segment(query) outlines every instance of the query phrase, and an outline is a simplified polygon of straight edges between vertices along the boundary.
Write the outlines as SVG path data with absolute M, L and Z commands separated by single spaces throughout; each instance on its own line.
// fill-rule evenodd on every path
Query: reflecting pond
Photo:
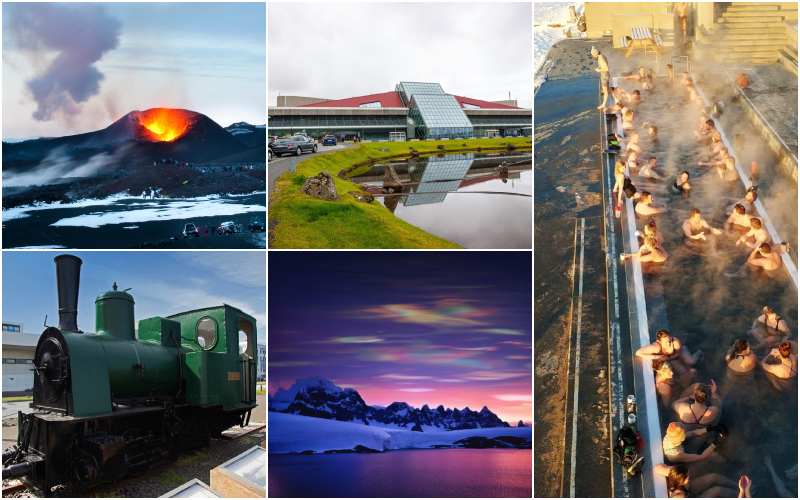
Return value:
M 475 153 L 442 155 L 388 162 L 397 173 L 403 185 L 402 194 L 377 197 L 396 216 L 430 233 L 454 242 L 466 248 L 532 248 L 532 164 L 530 152 L 504 152 L 500 153 Z M 385 171 L 385 163 L 374 165 L 369 171 L 349 179 L 365 186 L 366 191 L 380 195 Z M 497 168 L 503 161 L 507 161 L 508 173 L 499 172 Z

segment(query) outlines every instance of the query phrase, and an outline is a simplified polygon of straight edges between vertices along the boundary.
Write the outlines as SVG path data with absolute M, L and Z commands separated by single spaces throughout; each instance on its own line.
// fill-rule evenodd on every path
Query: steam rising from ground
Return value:
M 31 170 L 21 173 L 14 173 L 4 172 L 2 179 L 3 187 L 15 187 L 62 183 L 71 180 L 68 178 L 88 177 L 98 171 L 105 169 L 124 156 L 128 148 L 124 147 L 120 148 L 111 154 L 104 152 L 87 159 L 74 159 L 65 154 L 66 147 L 60 147 L 51 151 L 46 158 Z
M 116 48 L 119 42 L 120 22 L 106 14 L 103 6 L 87 3 L 67 4 L 45 3 L 16 3 L 3 6 L 10 11 L 9 31 L 15 42 L 20 48 L 28 50 L 28 57 L 37 59 L 42 56 L 38 51 L 58 51 L 58 55 L 43 73 L 28 82 L 27 87 L 38 106 L 32 117 L 39 121 L 49 121 L 60 110 L 67 116 L 77 115 L 81 109 L 76 105 L 99 93 L 99 83 L 105 77 L 92 65 L 102 58 L 105 53 Z

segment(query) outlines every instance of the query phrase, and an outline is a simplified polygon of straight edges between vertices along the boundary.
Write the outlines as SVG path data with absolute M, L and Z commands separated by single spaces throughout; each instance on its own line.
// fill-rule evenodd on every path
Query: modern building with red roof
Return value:
M 362 140 L 389 140 L 496 137 L 515 136 L 530 136 L 532 132 L 532 110 L 517 107 L 515 101 L 494 102 L 447 94 L 438 83 L 400 82 L 394 91 L 333 100 L 287 96 L 279 97 L 278 107 L 269 107 L 268 120 L 269 135 L 281 136 L 304 132 L 309 136 L 319 138 L 326 133 L 333 133 L 343 141 L 358 137 Z

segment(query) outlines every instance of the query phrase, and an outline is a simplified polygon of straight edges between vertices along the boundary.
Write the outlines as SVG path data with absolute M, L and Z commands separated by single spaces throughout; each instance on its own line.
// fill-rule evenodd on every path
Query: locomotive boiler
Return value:
M 227 304 L 170 315 L 139 320 L 137 336 L 133 296 L 115 285 L 95 299 L 96 333 L 85 333 L 77 328 L 77 309 L 81 260 L 69 254 L 55 257 L 58 293 L 59 327 L 47 327 L 39 338 L 33 362 L 34 380 L 32 413 L 18 413 L 18 441 L 3 452 L 3 478 L 21 477 L 48 496 L 53 485 L 71 483 L 87 488 L 141 474 L 158 463 L 177 458 L 179 452 L 202 447 L 233 425 L 247 426 L 256 401 L 255 318 Z M 240 348 L 240 337 L 246 337 L 247 348 Z

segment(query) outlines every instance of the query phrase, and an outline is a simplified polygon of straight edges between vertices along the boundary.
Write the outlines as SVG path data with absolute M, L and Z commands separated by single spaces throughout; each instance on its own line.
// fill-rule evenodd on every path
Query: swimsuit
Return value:
M 669 457 L 684 453 L 684 448 L 682 444 L 675 445 L 669 437 L 665 435 L 662 441 L 663 452 L 665 456 Z
M 695 420 L 694 424 L 706 427 L 711 424 L 704 424 L 700 423 L 700 421 L 709 407 L 705 405 L 705 409 L 701 412 L 700 417 L 697 417 L 694 412 L 690 404 L 689 407 L 690 411 L 695 419 Z
M 668 494 L 669 498 L 671 498 L 679 492 L 683 493 L 684 498 L 689 498 L 689 494 L 688 489 L 684 486 L 683 485 L 674 490 L 669 491 Z

